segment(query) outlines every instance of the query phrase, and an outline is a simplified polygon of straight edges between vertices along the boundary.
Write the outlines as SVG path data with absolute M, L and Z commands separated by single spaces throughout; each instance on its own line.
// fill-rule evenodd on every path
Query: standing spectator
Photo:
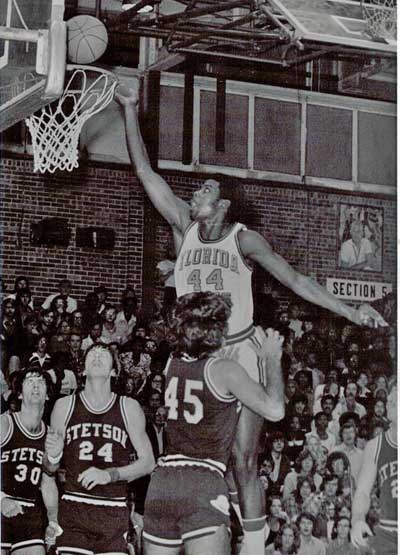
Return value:
M 4 300 L 9 299 L 13 299 L 15 302 L 17 294 L 20 290 L 26 290 L 24 289 L 30 290 L 30 282 L 28 277 L 26 276 L 21 276 L 23 275 L 16 277 L 14 284 L 14 288 L 13 292 L 4 294 Z M 33 311 L 34 309 L 34 302 L 32 296 L 31 298 L 30 303 L 30 307 Z
M 303 334 L 303 329 L 302 331 L 303 323 L 299 318 L 300 314 L 300 307 L 294 303 L 289 306 L 289 328 L 293 330 L 295 334 L 296 339 L 300 338 Z
M 326 552 L 326 555 L 358 555 L 370 553 L 372 554 L 372 550 L 356 548 L 350 541 L 350 533 L 351 527 L 350 518 L 346 517 L 340 517 L 335 523 L 332 535 L 332 540 L 329 541 Z
M 298 528 L 293 524 L 287 523 L 282 525 L 282 526 L 278 532 L 273 544 L 269 545 L 268 546 L 265 551 L 265 555 L 297 555 L 300 544 L 300 538 Z
M 83 313 L 81 310 L 77 309 L 71 315 L 69 320 L 70 322 L 71 328 L 75 329 L 75 330 L 79 331 L 80 335 L 82 335 L 83 331 Z
M 87 334 L 95 322 L 101 321 L 101 318 L 98 312 L 99 304 L 99 299 L 96 293 L 90 291 L 86 296 L 82 310 L 84 331 Z
M 49 342 L 51 337 L 55 332 L 55 321 L 56 319 L 55 314 L 51 308 L 47 309 L 40 309 L 39 314 L 39 321 L 41 332 L 46 336 Z
M 300 532 L 300 547 L 298 551 L 298 555 L 326 555 L 326 549 L 324 543 L 320 540 L 313 536 L 313 532 L 315 523 L 315 517 L 311 513 L 303 512 L 299 516 L 297 522 Z
M 38 319 L 34 314 L 30 316 L 26 317 L 21 333 L 17 335 L 16 342 L 16 346 L 15 353 L 19 358 L 21 366 L 22 367 L 26 366 L 30 356 L 34 350 L 38 338 L 40 334 L 40 329 Z
M 291 467 L 290 459 L 284 454 L 285 446 L 285 439 L 283 433 L 279 431 L 272 433 L 268 439 L 270 446 L 270 455 L 274 465 L 272 473 L 269 478 L 273 481 L 279 491 L 283 486 L 284 480 L 286 476 L 290 471 Z
M 0 336 L 1 340 L 0 347 L 1 351 L 0 355 L 1 357 L 1 368 L 5 371 L 11 356 L 16 355 L 18 337 L 21 333 L 21 323 L 17 317 L 16 312 L 15 300 L 11 298 L 7 298 L 2 303 L 1 319 Z
M 309 449 L 305 448 L 300 454 L 296 460 L 293 470 L 287 474 L 284 481 L 283 498 L 284 500 L 294 493 L 297 487 L 298 479 L 310 475 L 312 476 L 316 489 L 319 489 L 323 479 L 316 472 L 316 463 Z
M 58 352 L 65 352 L 65 353 L 69 352 L 69 341 L 71 328 L 67 320 L 62 320 L 58 326 L 56 334 L 51 338 L 49 346 L 49 350 L 51 354 Z
M 285 427 L 287 444 L 287 451 L 288 457 L 290 461 L 294 462 L 304 447 L 305 439 L 305 432 L 301 428 L 299 415 L 293 414 L 288 418 L 287 423 Z
M 46 309 L 50 307 L 54 299 L 59 296 L 64 297 L 67 303 L 66 310 L 69 313 L 73 313 L 78 308 L 76 299 L 70 296 L 71 286 L 72 286 L 71 281 L 67 279 L 64 279 L 59 282 L 59 292 L 49 295 L 42 304 L 42 308 Z
M 37 339 L 35 345 L 35 349 L 30 357 L 28 362 L 29 366 L 38 366 L 42 371 L 46 371 L 50 369 L 52 365 L 51 357 L 48 352 L 48 341 L 46 335 L 40 334 Z
M 57 329 L 62 321 L 69 321 L 69 315 L 67 311 L 67 302 L 66 298 L 60 295 L 56 295 L 52 300 L 50 308 L 54 312 L 55 316 L 55 320 L 54 325 L 56 329 Z
M 168 244 L 166 255 L 165 259 L 161 260 L 156 266 L 159 274 L 159 280 L 163 286 L 164 290 L 163 305 L 164 311 L 169 310 L 176 298 L 175 280 L 174 273 L 176 258 L 174 254 L 174 250 L 172 244 Z
M 282 505 L 282 498 L 278 495 L 273 495 L 268 497 L 269 505 L 269 511 L 267 508 L 267 525 L 269 529 L 269 533 L 267 538 L 266 545 L 273 544 L 281 528 L 284 524 L 288 522 L 288 516 L 283 512 Z
M 316 436 L 319 438 L 321 445 L 326 447 L 329 453 L 333 449 L 336 444 L 336 440 L 334 435 L 327 431 L 329 422 L 327 416 L 324 412 L 320 412 L 315 415 L 314 419 L 315 427 L 315 431 L 312 431 L 306 434 L 306 442 L 308 442 L 310 436 Z
M 152 448 L 155 462 L 156 461 L 165 454 L 167 446 L 167 435 L 165 427 L 168 416 L 168 412 L 166 407 L 161 405 L 152 412 L 150 420 L 146 426 L 146 432 L 149 438 Z
M 339 487 L 340 487 L 342 496 L 346 499 L 351 499 L 355 489 L 355 481 L 351 474 L 350 463 L 346 454 L 340 451 L 336 451 L 329 454 L 326 467 L 328 472 L 335 475 L 339 478 Z
M 335 408 L 332 415 L 334 419 L 338 420 L 343 413 L 348 412 L 353 412 L 357 414 L 361 419 L 366 413 L 365 407 L 356 401 L 356 398 L 359 393 L 357 383 L 350 380 L 346 385 L 344 391 L 344 398 L 341 398 Z
M 309 476 L 300 477 L 298 478 L 297 485 L 294 495 L 298 506 L 304 511 L 304 504 L 312 494 L 316 492 L 315 484 L 312 476 L 308 475 Z
M 113 343 L 117 343 L 118 345 L 122 345 L 128 341 L 128 329 L 126 323 L 122 322 L 122 321 L 117 324 L 116 320 L 117 314 L 116 306 L 111 305 L 107 305 L 103 312 L 104 314 L 104 319 L 102 328 L 102 332 L 101 336 L 100 341 L 107 344 Z
M 77 380 L 78 386 L 82 385 L 83 381 L 84 363 L 84 353 L 81 347 L 82 345 L 82 338 L 80 334 L 80 329 L 72 328 L 70 333 L 69 342 L 69 349 L 67 363 L 67 367 L 74 373 Z
M 33 308 L 29 305 L 31 304 L 32 296 L 30 290 L 26 288 L 27 289 L 21 289 L 17 291 L 15 301 L 16 311 L 17 317 L 23 325 L 27 317 L 35 314 Z
M 328 422 L 328 426 L 327 431 L 331 433 L 335 438 L 336 443 L 339 443 L 339 438 L 340 426 L 338 420 L 333 418 L 333 411 L 336 405 L 335 398 L 331 395 L 327 394 L 322 397 L 321 402 L 321 411 L 327 416 Z
M 97 310 L 98 314 L 103 315 L 103 313 L 107 305 L 108 292 L 107 288 L 103 285 L 100 285 L 94 289 L 94 293 L 97 295 L 98 299 L 98 306 Z

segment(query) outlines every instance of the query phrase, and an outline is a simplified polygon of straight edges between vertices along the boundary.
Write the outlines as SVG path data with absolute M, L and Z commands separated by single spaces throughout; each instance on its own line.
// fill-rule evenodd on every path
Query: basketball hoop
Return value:
M 397 35 L 397 0 L 361 0 L 361 4 L 363 12 L 363 16 L 366 22 L 368 34 L 374 39 L 382 40 L 383 39 L 389 44 L 396 45 Z
M 77 65 L 67 66 L 67 72 L 72 74 L 61 97 L 56 101 L 44 107 L 38 115 L 34 114 L 27 118 L 26 122 L 31 134 L 34 159 L 34 171 L 53 173 L 57 170 L 66 170 L 71 171 L 78 166 L 78 141 L 81 130 L 85 122 L 91 117 L 105 108 L 112 101 L 117 83 L 117 79 L 114 74 L 100 68 Z

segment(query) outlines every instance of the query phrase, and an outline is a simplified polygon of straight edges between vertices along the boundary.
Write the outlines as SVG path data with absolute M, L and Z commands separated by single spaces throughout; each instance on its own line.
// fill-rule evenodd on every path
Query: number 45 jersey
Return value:
M 75 501 L 87 502 L 102 505 L 119 504 L 125 502 L 126 496 L 126 482 L 116 482 L 104 485 L 98 485 L 89 491 L 82 487 L 78 480 L 79 475 L 85 470 L 93 466 L 100 469 L 106 469 L 111 467 L 128 465 L 133 459 L 135 452 L 128 435 L 125 405 L 126 397 L 113 394 L 109 403 L 101 410 L 94 409 L 89 403 L 83 392 L 70 396 L 70 403 L 65 424 L 66 429 L 64 450 L 62 466 L 66 472 L 65 497 Z
M 186 465 L 205 466 L 220 472 L 225 472 L 233 441 L 239 413 L 239 405 L 236 398 L 230 395 L 226 396 L 217 391 L 210 376 L 210 368 L 217 358 L 194 359 L 184 356 L 180 358 L 173 356 L 169 360 L 166 372 L 166 382 L 165 403 L 169 410 L 167 423 L 168 443 L 167 455 L 162 461 L 162 465 L 166 464 L 171 466 Z
M 240 249 L 238 237 L 239 232 L 246 229 L 244 225 L 236 222 L 229 232 L 218 240 L 212 241 L 202 239 L 200 235 L 199 223 L 193 222 L 186 230 L 181 248 L 175 266 L 175 279 L 177 296 L 179 297 L 188 293 L 209 291 L 230 296 L 232 303 L 232 313 L 228 323 L 228 339 L 238 341 L 245 338 L 251 331 L 253 327 L 253 302 L 251 282 L 252 276 L 252 271 L 245 261 Z

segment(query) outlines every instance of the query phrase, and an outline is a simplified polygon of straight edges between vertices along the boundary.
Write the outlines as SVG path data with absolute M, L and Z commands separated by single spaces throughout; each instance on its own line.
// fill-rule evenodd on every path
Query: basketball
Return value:
M 107 47 L 108 41 L 107 29 L 103 23 L 95 17 L 87 15 L 78 15 L 67 21 L 68 33 L 68 58 L 70 62 L 80 64 L 88 64 L 92 63 L 101 57 L 104 53 Z

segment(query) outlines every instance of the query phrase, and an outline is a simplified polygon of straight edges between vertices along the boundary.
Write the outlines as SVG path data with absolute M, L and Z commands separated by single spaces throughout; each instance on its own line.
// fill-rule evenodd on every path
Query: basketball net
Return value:
M 46 106 L 38 113 L 27 118 L 26 123 L 31 134 L 34 159 L 34 171 L 53 173 L 57 170 L 66 170 L 71 171 L 79 165 L 79 151 L 78 146 L 79 136 L 85 122 L 91 117 L 105 108 L 112 101 L 117 83 L 115 75 L 100 68 L 85 66 L 68 66 L 68 70 L 73 72 L 61 97 L 56 101 Z
M 383 39 L 388 43 L 394 45 L 396 44 L 397 36 L 397 0 L 361 0 L 363 15 L 367 25 L 368 34 L 374 39 Z

